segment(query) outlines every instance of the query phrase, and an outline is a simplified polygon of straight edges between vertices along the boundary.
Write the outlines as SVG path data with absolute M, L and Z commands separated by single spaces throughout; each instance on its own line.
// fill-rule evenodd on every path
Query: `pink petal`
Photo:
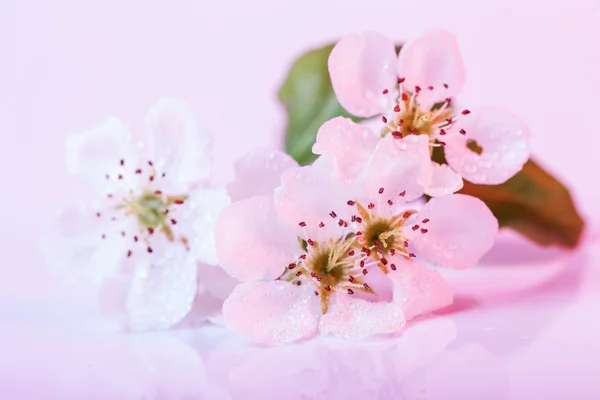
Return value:
M 442 278 L 438 272 L 430 269 L 416 262 L 400 257 L 394 257 L 392 261 L 397 267 L 397 271 L 391 271 L 388 275 L 394 284 L 394 302 L 398 302 L 401 304 L 407 320 L 443 308 L 452 304 L 453 300 L 453 294 L 451 286 Z
M 383 113 L 392 98 L 397 78 L 393 67 L 397 56 L 393 42 L 388 38 L 380 33 L 373 31 L 349 35 L 341 39 L 334 47 L 329 57 L 328 65 L 333 88 L 341 105 L 350 113 L 357 116 L 368 117 Z M 386 95 L 382 93 L 386 88 L 390 92 Z
M 446 159 L 451 167 L 469 181 L 482 184 L 500 184 L 509 179 L 522 169 L 530 154 L 529 143 L 530 131 L 526 124 L 514 115 L 500 108 L 487 107 L 474 110 L 462 120 L 458 121 L 453 130 L 456 131 L 462 128 L 466 131 L 466 135 L 454 134 L 449 137 L 445 149 Z M 481 155 L 467 148 L 468 140 L 474 140 L 483 150 Z
M 223 210 L 217 222 L 216 233 L 216 243 L 219 262 L 223 269 L 233 277 L 241 281 L 246 281 L 278 278 L 290 262 L 294 261 L 295 257 L 301 249 L 296 235 L 290 230 L 281 225 L 274 207 L 272 197 L 256 196 L 248 199 L 233 203 Z
M 382 334 L 392 334 L 401 330 L 405 323 L 404 313 L 398 304 L 387 302 L 371 302 L 360 299 L 341 299 L 332 305 L 327 313 L 322 316 L 319 326 L 321 333 L 328 334 L 347 340 L 360 340 L 373 335 Z
M 168 329 L 183 319 L 190 310 L 197 292 L 197 261 L 189 257 L 187 252 L 183 246 L 175 246 L 166 240 L 161 244 L 153 244 L 154 253 L 145 256 L 138 254 L 126 305 L 130 330 L 138 331 Z
M 335 171 L 338 177 L 344 180 L 353 178 L 359 175 L 363 170 L 368 160 L 373 149 L 379 140 L 378 136 L 365 127 L 352 121 L 351 119 L 343 117 L 336 117 L 324 123 L 318 131 L 316 141 L 312 149 L 315 154 L 325 155 L 329 155 L 333 157 Z
M 171 178 L 165 182 L 177 188 L 185 188 L 198 181 L 208 178 L 210 172 L 211 160 L 209 148 L 210 142 L 210 136 L 199 127 L 194 113 L 184 102 L 170 98 L 165 98 L 156 103 L 148 112 L 145 120 L 146 126 L 146 137 L 149 148 L 149 155 L 158 170 L 166 172 Z
M 105 195 L 106 186 L 114 182 L 106 180 L 106 176 L 116 178 L 118 174 L 124 174 L 127 170 L 121 166 L 121 160 L 132 166 L 138 162 L 132 137 L 127 126 L 120 120 L 110 116 L 98 126 L 86 131 L 69 136 L 66 141 L 66 154 L 68 171 L 76 177 L 83 178 L 84 182 Z
M 432 162 L 430 172 L 428 173 L 426 178 L 420 181 L 423 185 L 425 194 L 434 197 L 439 197 L 454 193 L 460 190 L 463 186 L 463 181 L 460 175 L 455 172 L 446 164 L 439 164 L 435 162 Z
M 461 194 L 453 194 L 444 197 L 432 198 L 417 215 L 419 221 L 428 219 L 428 223 L 420 223 L 428 231 L 423 235 L 418 229 L 411 242 L 415 245 L 418 256 L 436 265 L 458 269 L 473 267 L 478 261 L 493 245 L 498 229 L 498 222 L 485 203 L 474 197 Z
M 236 179 L 228 185 L 227 189 L 232 201 L 236 201 L 257 195 L 265 196 L 272 195 L 275 188 L 280 185 L 280 176 L 283 171 L 290 168 L 299 166 L 289 155 L 279 151 L 262 148 L 257 148 L 252 150 L 243 157 L 235 162 L 234 167 Z
M 430 103 L 432 99 L 437 100 L 455 96 L 463 87 L 465 80 L 465 74 L 463 62 L 455 36 L 448 32 L 440 30 L 429 30 L 415 40 L 408 43 L 401 49 L 398 61 L 398 76 L 405 78 L 404 85 L 411 93 L 417 85 L 422 89 L 420 100 L 424 103 Z M 434 90 L 428 90 L 429 86 L 433 86 Z M 447 90 L 443 85 L 448 85 Z
M 230 203 L 229 199 L 224 188 L 204 188 L 200 187 L 190 192 L 188 197 L 183 205 L 175 208 L 169 213 L 169 217 L 177 222 L 173 227 L 175 233 L 181 237 L 186 237 L 188 241 L 190 252 L 197 261 L 214 265 L 218 263 L 216 248 L 215 230 L 218 217 L 223 209 Z
M 247 337 L 253 342 L 271 345 L 278 345 L 287 344 L 307 338 L 315 334 L 318 324 L 318 300 L 313 291 L 308 285 L 298 286 L 283 281 L 273 281 L 269 282 L 246 282 L 236 287 L 223 306 L 223 315 L 228 326 L 233 330 Z
M 331 169 L 327 169 L 328 164 L 319 163 L 309 166 L 288 169 L 281 176 L 282 185 L 276 190 L 274 199 L 277 210 L 281 220 L 298 231 L 299 223 L 304 222 L 308 227 L 299 231 L 312 233 L 316 231 L 329 232 L 337 225 L 337 220 L 331 218 L 330 214 L 333 210 L 337 215 L 347 209 L 347 201 L 353 197 L 354 187 L 334 178 Z M 325 224 L 325 229 L 319 229 L 318 225 L 322 220 Z
M 365 189 L 368 196 L 372 197 L 378 195 L 380 189 L 384 188 L 383 199 L 397 201 L 400 193 L 404 193 L 401 199 L 405 201 L 411 201 L 423 195 L 423 187 L 418 181 L 426 178 L 426 174 L 430 168 L 429 139 L 428 135 L 410 135 L 402 139 L 395 139 L 390 135 L 380 140 L 373 153 L 366 170 Z

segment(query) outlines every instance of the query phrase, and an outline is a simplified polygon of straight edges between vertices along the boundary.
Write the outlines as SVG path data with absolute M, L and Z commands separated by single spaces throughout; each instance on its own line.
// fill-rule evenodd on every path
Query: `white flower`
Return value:
M 121 120 L 111 117 L 95 128 L 67 138 L 67 162 L 70 173 L 81 181 L 82 191 L 72 193 L 77 206 L 64 215 L 57 238 L 62 241 L 53 251 L 53 264 L 60 264 L 63 273 L 72 278 L 87 278 L 99 284 L 111 282 L 124 289 L 123 309 L 127 326 L 133 330 L 166 329 L 181 321 L 189 312 L 197 294 L 206 292 L 211 283 L 198 282 L 198 268 L 212 268 L 217 263 L 214 234 L 216 217 L 229 200 L 224 188 L 209 188 L 207 184 L 210 173 L 210 137 L 199 130 L 192 112 L 180 101 L 164 98 L 149 110 L 142 135 L 136 137 Z

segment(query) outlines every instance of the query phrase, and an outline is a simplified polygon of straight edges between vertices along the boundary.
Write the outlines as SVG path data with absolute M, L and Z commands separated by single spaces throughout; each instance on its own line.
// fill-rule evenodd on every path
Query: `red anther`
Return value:
M 406 93 L 402 93 L 401 97 L 402 101 L 407 101 L 408 99 L 408 95 Z
M 421 228 L 420 232 L 423 234 L 427 233 L 429 231 L 427 229 L 423 228 Z
M 150 181 L 154 181 L 155 178 L 154 175 L 151 175 L 149 178 Z
M 119 174 L 118 177 L 119 180 L 122 180 L 123 179 L 123 175 L 121 174 Z
M 112 198 L 113 196 L 113 195 L 109 193 L 108 195 L 107 193 L 107 197 L 109 198 Z
M 446 142 L 440 141 L 437 142 L 442 146 L 446 146 Z
M 101 217 L 101 213 L 99 212 L 97 212 L 96 215 L 96 217 L 99 217 L 97 218 Z
M 351 222 L 356 222 L 356 218 L 358 218 L 354 215 L 352 215 L 351 220 Z
M 304 222 L 300 222 L 299 225 L 301 227 L 306 227 L 306 223 L 303 221 Z
M 399 105 L 396 105 L 393 110 L 395 111 L 393 112 L 400 112 L 400 110 L 401 110 Z
M 362 232 L 361 231 L 357 231 L 356 234 L 356 236 L 361 236 L 362 234 Z
M 142 170 L 140 169 L 136 169 L 135 173 L 137 174 L 141 174 L 142 172 Z
M 411 129 L 410 132 L 411 134 L 415 134 L 417 132 L 413 129 Z
M 403 137 L 402 133 L 399 131 L 394 131 L 391 133 L 394 138 L 398 139 L 402 139 Z
M 295 275 L 298 277 L 302 275 L 304 273 L 302 271 L 298 271 Z
M 147 248 L 147 252 L 150 253 L 154 252 L 153 251 L 153 250 L 149 245 Z
M 331 211 L 329 215 L 333 218 L 336 218 L 337 216 L 337 214 L 333 211 Z
M 394 256 L 396 252 L 397 251 L 393 248 L 392 248 L 390 250 L 389 249 L 390 255 Z
M 413 253 L 409 253 L 409 257 L 412 257 L 413 258 L 417 256 Z
M 422 223 L 426 223 L 430 221 L 430 219 L 428 218 L 426 218 L 422 220 Z
M 314 246 L 315 244 L 313 240 L 309 238 L 307 241 L 307 242 L 309 245 Z
M 381 258 L 381 262 L 383 265 L 387 265 L 388 264 L 388 260 L 385 258 Z
M 462 115 L 466 115 L 470 114 L 470 110 L 466 109 L 461 112 Z
M 307 255 L 305 254 L 303 254 L 299 257 L 304 260 L 307 258 Z
M 445 98 L 445 102 L 449 104 L 447 105 L 450 105 L 452 100 L 450 97 L 446 97 L 448 98 Z
M 399 126 L 403 126 L 404 121 L 402 120 L 404 119 L 399 119 L 398 124 Z
M 298 286 L 302 285 L 301 284 L 301 281 L 297 281 L 296 284 Z
M 354 256 L 355 254 L 355 250 L 351 250 L 348 254 L 350 256 Z
M 316 277 L 317 274 L 315 272 L 311 272 L 311 277 L 314 277 L 312 278 Z
M 296 265 L 295 263 L 291 263 L 288 265 L 288 269 L 292 270 L 293 269 L 297 266 Z
M 319 293 L 316 291 L 314 292 L 315 296 L 319 296 Z
M 466 131 L 464 129 L 460 129 L 460 131 L 459 131 L 462 135 L 466 135 Z
M 341 219 L 338 221 L 338 225 L 341 227 L 344 225 L 344 221 Z
M 381 118 L 383 123 L 387 123 L 388 121 L 386 117 L 385 116 L 381 116 L 383 117 Z
M 421 90 L 422 89 L 418 86 L 415 86 L 415 93 L 418 94 Z
M 153 234 L 154 232 L 154 228 L 150 227 L 147 228 L 149 234 Z
M 320 228 L 322 228 L 326 225 L 322 222 L 320 222 L 319 225 Z
M 444 83 L 443 85 L 445 89 L 448 89 L 449 85 L 448 87 L 448 84 Z
M 415 231 L 419 229 L 419 225 L 414 225 L 412 228 L 413 231 Z
M 390 268 L 395 271 L 397 269 L 395 264 L 391 263 L 393 264 L 390 264 Z
M 434 87 L 430 85 L 429 87 L 428 85 L 428 89 L 432 91 L 433 89 L 434 91 Z
M 165 177 L 166 175 L 166 174 L 164 171 L 161 175 L 161 177 Z
M 400 193 L 399 192 L 399 196 L 403 197 L 404 196 L 406 195 L 406 191 L 405 190 L 403 191 Z
M 373 203 L 369 203 L 368 208 L 369 210 L 370 208 L 370 210 L 375 208 L 375 205 Z
M 384 192 L 384 188 L 382 188 L 384 187 L 380 188 L 378 192 L 379 194 L 383 194 Z
M 442 135 L 446 135 L 446 131 L 444 129 L 440 129 L 440 130 L 439 134 Z
M 104 235 L 103 233 L 101 237 L 103 238 L 101 239 L 103 239 L 107 238 L 106 237 L 105 233 Z
M 164 215 L 167 215 L 169 213 L 169 209 L 165 209 L 163 212 Z
M 348 203 L 347 204 L 350 206 L 354 206 L 356 203 L 355 201 L 351 200 L 350 200 L 346 202 Z
M 384 95 L 389 93 L 388 89 L 384 89 L 382 93 L 383 95 L 384 93 Z
M 121 231 L 121 235 L 124 237 L 125 236 L 125 232 L 123 231 Z
M 356 222 L 361 223 L 362 223 L 362 218 L 360 217 L 356 217 Z
M 153 166 L 152 160 L 151 162 L 149 159 L 148 164 L 149 166 Z
M 132 253 L 132 251 L 130 250 L 128 250 L 127 255 L 127 257 L 131 257 Z
M 116 217 L 112 217 L 111 220 L 112 221 L 116 221 Z
M 327 291 L 331 291 L 331 289 L 330 285 L 327 285 L 323 288 Z
M 361 268 L 364 267 L 365 263 L 365 261 L 363 260 L 360 261 L 360 266 Z
M 362 271 L 363 275 L 367 275 L 368 274 L 368 270 L 367 269 L 363 269 Z
M 133 236 L 134 242 L 138 242 L 139 238 L 138 240 L 138 236 L 134 236 L 134 238 Z
M 366 290 L 370 290 L 370 286 L 366 283 L 364 283 L 363 286 Z
M 402 216 L 404 218 L 402 219 L 406 219 L 408 218 L 412 215 L 410 211 L 405 211 Z
M 174 205 L 175 204 L 179 205 L 184 204 L 184 200 L 182 199 L 177 199 L 174 201 Z
M 407 248 L 409 244 L 408 241 L 404 241 L 403 244 L 404 247 Z
M 389 206 L 393 206 L 393 201 L 392 200 L 388 200 L 387 202 Z
M 351 274 L 348 279 L 350 280 L 348 281 L 352 283 L 353 281 L 354 283 L 354 278 Z
M 400 84 L 404 82 L 405 81 L 405 77 L 399 77 L 398 79 L 398 83 Z
M 120 160 L 120 165 L 123 166 L 124 166 L 125 160 L 123 159 Z
M 111 178 L 110 177 L 109 174 L 106 174 L 105 177 L 107 180 Z
M 177 223 L 177 221 L 175 219 L 171 219 L 170 221 L 172 225 L 178 224 Z
M 347 289 L 347 293 L 351 295 L 355 293 L 354 292 L 352 289 Z
M 448 124 L 452 124 L 453 121 L 452 118 L 447 118 L 446 121 Z
M 343 223 L 344 227 L 346 227 L 347 229 L 348 225 L 348 224 L 345 220 Z
M 366 256 L 369 257 L 371 253 L 371 250 L 367 248 L 365 248 L 364 251 Z

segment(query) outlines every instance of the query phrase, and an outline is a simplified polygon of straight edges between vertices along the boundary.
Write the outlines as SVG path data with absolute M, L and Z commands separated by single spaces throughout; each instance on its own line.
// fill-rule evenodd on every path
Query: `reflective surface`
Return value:
M 457 289 L 457 301 L 452 307 L 438 314 L 411 323 L 400 336 L 359 343 L 347 343 L 325 338 L 280 348 L 263 348 L 247 344 L 240 338 L 216 325 L 149 334 L 117 335 L 107 322 L 86 318 L 73 307 L 49 307 L 12 314 L 7 308 L 0 310 L 2 329 L 0 333 L 0 398 L 97 399 L 454 399 L 599 399 L 600 335 L 600 274 L 597 267 L 600 256 L 600 241 L 590 234 L 583 247 L 573 252 L 537 248 L 510 234 L 504 233 L 477 269 L 447 275 Z

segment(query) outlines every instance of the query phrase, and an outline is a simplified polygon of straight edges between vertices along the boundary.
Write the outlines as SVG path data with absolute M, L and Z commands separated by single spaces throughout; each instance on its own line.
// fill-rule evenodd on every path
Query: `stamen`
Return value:
M 102 239 L 106 239 L 106 234 L 102 234 L 101 238 L 102 236 Z
M 449 85 L 448 87 L 448 84 L 444 83 L 443 85 L 445 89 L 448 89 Z
M 464 135 L 466 135 L 466 131 L 464 129 L 460 129 L 460 131 L 459 132 Z
M 97 212 L 96 215 L 96 217 L 100 218 L 101 217 L 101 213 L 99 212 Z
M 393 206 L 393 201 L 392 200 L 388 200 L 387 202 L 389 206 Z
M 408 102 L 408 95 L 406 93 L 402 93 L 401 97 L 402 101 L 406 102 L 407 100 Z
M 326 225 L 322 222 L 320 222 L 319 225 L 320 228 L 322 228 Z
M 406 192 L 405 190 L 403 191 L 398 195 L 402 197 L 405 196 Z
M 179 205 L 184 204 L 184 200 L 182 199 L 177 199 L 174 201 L 174 205 L 175 204 Z
M 354 256 L 355 254 L 355 250 L 351 250 L 348 254 L 350 256 Z
M 402 133 L 398 131 L 394 131 L 391 133 L 394 138 L 398 139 L 402 139 L 403 137 Z
M 395 264 L 391 263 L 393 264 L 390 264 L 390 268 L 395 271 L 397 269 Z
M 349 277 L 349 282 L 352 282 L 350 283 L 354 282 L 354 278 L 351 274 Z
M 333 211 L 331 211 L 329 215 L 333 218 L 336 218 L 337 216 L 337 214 Z
M 354 292 L 352 289 L 347 289 L 347 293 L 351 295 L 355 293 Z
M 429 231 L 427 229 L 423 228 L 421 228 L 420 232 L 423 234 L 427 233 Z
M 382 188 L 384 187 L 380 188 L 378 192 L 379 194 L 383 194 L 384 192 L 384 188 Z
M 419 229 L 419 225 L 414 225 L 412 228 L 413 231 L 415 231 Z
M 150 160 L 147 162 L 149 166 L 153 166 L 152 160 L 151 162 Z
M 170 221 L 172 225 L 178 224 L 177 223 L 177 221 L 175 219 L 171 219 Z
M 346 203 L 350 206 L 354 206 L 356 203 L 355 201 L 351 200 L 350 200 Z
M 467 109 L 463 110 L 461 113 L 462 115 L 466 115 L 470 114 L 470 111 Z
M 154 252 L 153 251 L 153 250 L 149 245 L 147 248 L 147 252 L 150 253 Z
M 331 287 L 330 285 L 326 285 L 324 288 L 325 290 L 329 292 L 330 290 L 331 292 Z
M 415 86 L 415 93 L 418 94 L 420 93 L 421 89 L 419 86 Z
M 444 129 L 440 129 L 440 133 L 438 134 L 442 135 L 446 135 L 446 131 Z
M 123 159 L 120 160 L 120 165 L 123 166 L 124 166 L 125 160 Z
M 134 236 L 134 238 L 133 236 L 134 242 L 138 242 L 138 236 Z
M 413 253 L 409 253 L 409 257 L 412 257 L 413 258 L 417 256 Z
M 400 110 L 401 110 L 399 105 L 396 105 L 393 110 L 395 111 L 393 112 L 400 112 Z
M 160 190 L 156 190 L 155 193 L 157 195 L 162 195 L 162 191 Z
M 388 264 L 388 260 L 385 258 L 381 258 L 381 262 L 383 265 L 387 265 Z
M 298 277 L 302 275 L 303 273 L 303 271 L 299 271 L 296 273 L 296 277 Z
M 367 269 L 363 269 L 362 271 L 363 275 L 367 275 L 368 274 L 368 270 Z
M 370 210 L 375 208 L 375 205 L 373 203 L 369 203 L 368 208 Z
M 306 227 L 306 223 L 303 221 L 304 222 L 300 222 L 299 225 L 301 227 Z
M 123 236 L 125 236 L 125 232 L 123 231 L 121 231 L 121 236 L 125 237 Z
M 127 257 L 131 257 L 132 253 L 132 251 L 130 250 L 128 250 L 127 255 Z
M 429 87 L 428 85 L 428 89 L 431 91 L 434 90 L 434 87 L 430 85 Z
M 382 116 L 382 121 L 383 123 L 387 123 L 388 121 L 386 117 L 384 116 Z
M 150 181 L 154 181 L 154 177 L 155 179 L 154 175 L 151 175 L 149 178 Z
M 398 83 L 400 84 L 404 82 L 405 81 L 405 77 L 399 77 L 398 79 Z
M 313 240 L 309 238 L 307 241 L 307 242 L 309 245 L 314 247 L 315 244 Z
M 384 94 L 384 95 L 389 93 L 388 89 L 384 89 L 382 93 Z
M 149 234 L 152 235 L 154 232 L 154 228 L 150 227 L 147 228 Z
M 141 174 L 142 172 L 142 170 L 140 169 L 138 169 L 134 172 L 137 174 Z
M 370 286 L 366 283 L 364 283 L 363 286 L 366 290 L 370 291 L 371 290 Z
M 288 265 L 288 269 L 292 270 L 293 269 L 297 266 L 295 263 L 291 263 Z

